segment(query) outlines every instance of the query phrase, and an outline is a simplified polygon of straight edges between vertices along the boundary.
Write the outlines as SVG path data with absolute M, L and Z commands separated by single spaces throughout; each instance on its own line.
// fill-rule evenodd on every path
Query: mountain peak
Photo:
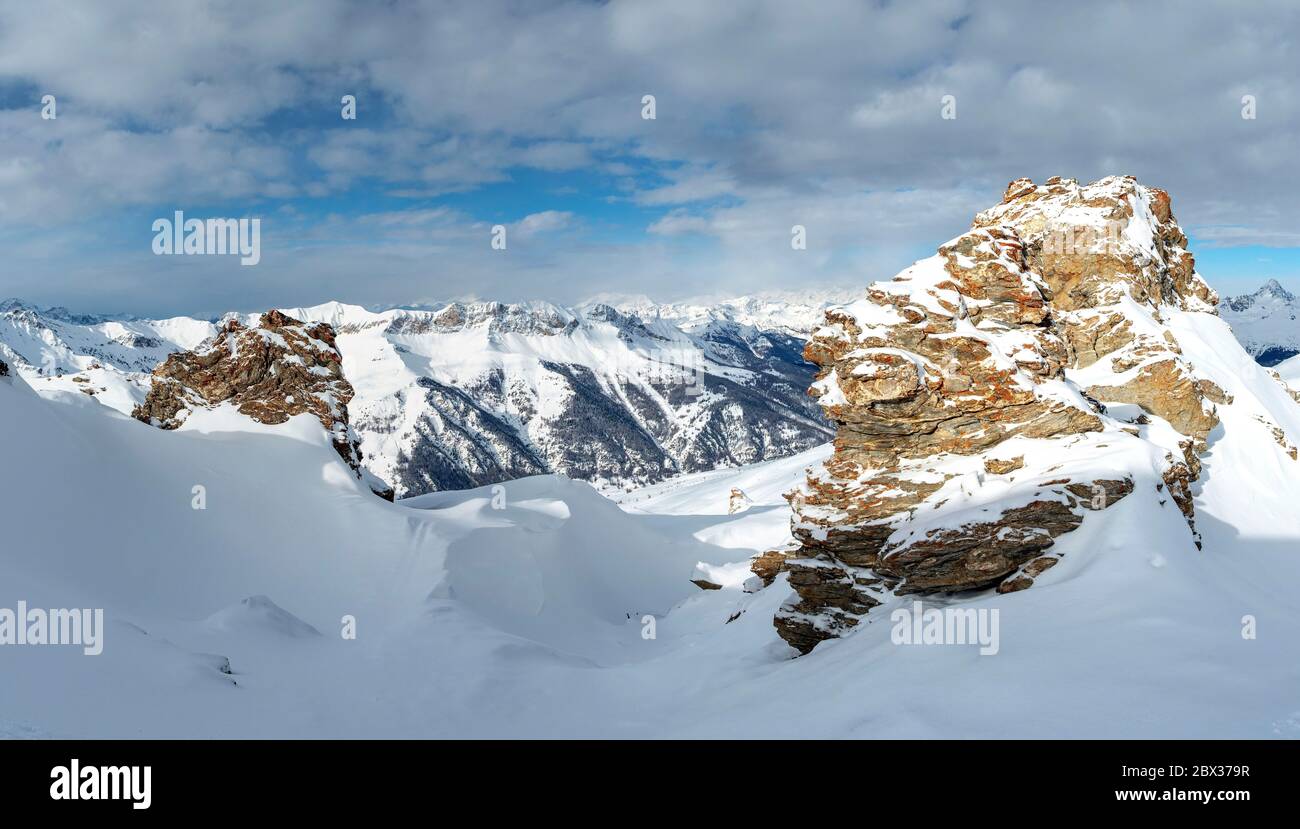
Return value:
M 899 595 L 952 593 L 993 588 L 1003 593 L 1024 590 L 1059 560 L 1051 549 L 1057 538 L 1079 528 L 1089 512 L 1103 510 L 1132 494 L 1142 477 L 1166 492 L 1189 526 L 1188 543 L 1198 545 L 1191 492 L 1224 392 L 1210 380 L 1196 376 L 1166 318 L 1185 311 L 1212 312 L 1217 298 L 1197 273 L 1164 191 L 1140 186 L 1133 177 L 1109 177 L 1085 186 L 1069 179 L 1013 181 L 1000 204 L 977 215 L 971 229 L 888 281 L 871 284 L 865 299 L 830 311 L 804 352 L 821 369 L 811 391 L 838 428 L 834 454 L 791 495 L 799 550 L 785 563 L 794 592 L 773 620 L 781 636 L 802 653 L 855 627 L 871 609 Z M 1163 418 L 1172 437 L 1149 438 L 1133 425 L 1149 423 L 1148 416 Z
M 1297 298 L 1288 291 L 1275 279 L 1269 279 L 1260 289 L 1256 291 L 1255 296 L 1272 296 L 1287 302 L 1292 302 Z

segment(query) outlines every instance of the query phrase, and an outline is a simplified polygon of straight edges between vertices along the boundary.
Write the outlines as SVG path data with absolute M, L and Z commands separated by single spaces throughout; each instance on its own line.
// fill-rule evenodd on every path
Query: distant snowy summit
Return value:
M 1225 299 L 1219 306 L 1220 315 L 1230 324 L 1242 346 L 1264 366 L 1273 366 L 1300 353 L 1300 300 L 1281 286 L 1276 280 L 1271 279 L 1255 292 Z
M 778 331 L 804 338 L 821 325 L 826 309 L 854 301 L 862 296 L 859 289 L 822 289 L 805 291 L 774 291 L 732 298 L 704 299 L 672 303 L 658 303 L 646 298 L 600 298 L 602 302 L 645 320 L 656 319 L 668 320 L 687 329 L 702 327 L 714 322 L 730 322 L 763 330 Z

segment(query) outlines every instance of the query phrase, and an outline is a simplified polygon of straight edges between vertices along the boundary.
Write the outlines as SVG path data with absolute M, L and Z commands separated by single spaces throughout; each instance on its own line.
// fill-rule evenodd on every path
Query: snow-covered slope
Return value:
M 1270 280 L 1256 292 L 1226 299 L 1220 304 L 1219 313 L 1231 326 L 1238 340 L 1262 365 L 1271 366 L 1300 353 L 1300 322 L 1296 319 L 1300 311 L 1300 301 L 1275 280 Z
M 1300 354 L 1276 364 L 1273 368 L 1279 375 L 1287 385 L 1300 392 Z
M 1132 496 L 1060 541 L 1064 561 L 1023 594 L 967 596 L 962 606 L 1000 610 L 1000 650 L 988 657 L 967 646 L 895 646 L 888 617 L 794 660 L 770 621 L 788 591 L 783 580 L 752 595 L 731 579 L 719 590 L 700 591 L 688 580 L 697 562 L 740 575 L 750 554 L 789 540 L 783 493 L 829 449 L 737 470 L 708 471 L 628 494 L 621 510 L 581 482 L 546 476 L 390 504 L 370 496 L 350 475 L 312 420 L 265 428 L 222 412 L 197 413 L 176 433 L 151 429 L 77 395 L 38 398 L 14 378 L 0 381 L 0 415 L 6 425 L 5 464 L 0 467 L 1 607 L 104 607 L 107 618 L 103 654 L 85 657 L 78 647 L 0 646 L 0 735 L 70 737 L 342 737 L 515 736 L 552 737 L 1295 737 L 1300 736 L 1300 612 L 1293 599 L 1300 568 L 1294 463 L 1250 422 L 1255 406 L 1274 408 L 1286 429 L 1300 429 L 1300 409 L 1238 349 L 1233 360 L 1226 326 L 1199 313 L 1172 323 L 1205 341 L 1192 356 L 1228 382 L 1236 398 L 1206 459 L 1205 491 L 1196 498 L 1206 543 L 1200 554 L 1160 541 L 1187 532 L 1181 516 Z M 728 516 L 727 495 L 744 488 L 754 506 Z M 1259 639 L 1240 637 L 1247 613 L 1258 620 Z M 207 510 L 191 509 L 196 484 L 206 485 Z M 345 615 L 354 619 L 356 639 L 343 639 Z

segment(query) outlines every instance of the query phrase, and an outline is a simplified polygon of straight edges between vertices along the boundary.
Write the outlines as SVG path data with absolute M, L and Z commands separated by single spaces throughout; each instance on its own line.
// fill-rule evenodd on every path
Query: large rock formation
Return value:
M 821 370 L 811 390 L 837 428 L 834 454 L 791 495 L 798 551 L 782 564 L 795 591 L 774 620 L 781 636 L 802 652 L 857 625 L 864 614 L 893 595 L 1024 589 L 1055 562 L 1054 539 L 1078 527 L 1089 511 L 1104 509 L 1132 492 L 1135 480 L 1110 458 L 1120 450 L 1151 460 L 1190 525 L 1193 514 L 1190 486 L 1200 472 L 1197 456 L 1217 422 L 1214 403 L 1226 401 L 1221 389 L 1195 375 L 1161 316 L 1162 309 L 1213 311 L 1217 298 L 1197 273 L 1165 192 L 1141 186 L 1131 177 L 1110 177 L 1087 186 L 1056 177 L 1039 186 L 1024 178 L 1010 184 L 1000 205 L 976 215 L 972 229 L 887 282 L 872 284 L 865 299 L 830 311 L 804 352 Z M 1152 417 L 1170 427 L 1153 443 Z
M 209 408 L 227 403 L 259 424 L 282 424 L 295 415 L 308 414 L 318 419 L 327 432 L 336 451 L 360 479 L 365 480 L 376 493 L 392 501 L 393 490 L 362 468 L 360 442 L 349 424 L 347 405 L 355 393 L 342 373 L 342 358 L 335 344 L 335 332 L 328 323 L 307 325 L 274 309 L 262 315 L 254 328 L 232 318 L 226 321 L 215 336 L 192 351 L 174 353 L 153 371 L 152 385 L 146 399 L 131 414 L 137 419 L 163 429 L 177 429 L 196 408 Z

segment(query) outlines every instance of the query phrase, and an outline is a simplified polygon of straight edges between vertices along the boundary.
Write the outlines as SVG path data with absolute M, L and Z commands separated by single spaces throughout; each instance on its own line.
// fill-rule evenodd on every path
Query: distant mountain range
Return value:
M 450 303 L 433 309 L 372 311 L 338 302 L 283 311 L 304 322 L 328 322 L 336 328 L 345 376 L 357 392 L 349 407 L 370 470 L 394 486 L 400 497 L 555 472 L 607 486 L 623 487 L 657 481 L 669 476 L 784 457 L 825 442 L 832 434 L 819 409 L 806 394 L 814 368 L 801 357 L 805 340 L 834 296 L 748 297 L 709 304 L 655 304 L 643 299 L 566 308 L 544 303 Z M 215 335 L 221 322 L 182 317 L 163 320 L 78 315 L 10 300 L 0 304 L 0 356 L 42 393 L 78 392 L 127 414 L 144 401 L 153 381 L 149 373 L 171 353 L 194 349 Z M 258 315 L 228 315 L 254 325 Z
M 1231 326 L 1241 345 L 1262 365 L 1273 366 L 1300 353 L 1300 301 L 1275 280 L 1271 279 L 1255 292 L 1225 299 L 1220 303 L 1219 313 Z

